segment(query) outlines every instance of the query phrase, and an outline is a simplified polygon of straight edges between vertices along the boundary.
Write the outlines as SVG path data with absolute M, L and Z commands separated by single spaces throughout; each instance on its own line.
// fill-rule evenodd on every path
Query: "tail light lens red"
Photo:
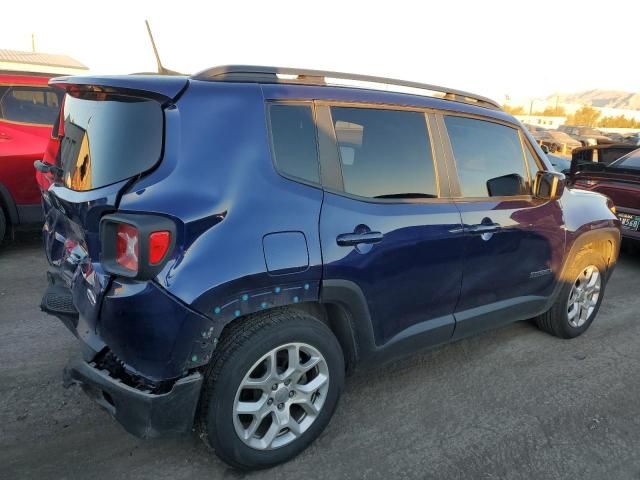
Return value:
M 139 234 L 138 229 L 131 225 L 122 223 L 117 225 L 116 230 L 116 262 L 124 268 L 133 272 L 137 272 L 139 264 Z
M 169 231 L 158 231 L 156 232 L 152 232 L 149 236 L 149 260 L 150 264 L 155 265 L 162 261 L 168 251 L 171 241 L 171 235 Z
M 590 188 L 595 186 L 599 183 L 597 181 L 588 179 L 577 179 L 574 184 L 576 186 L 582 188 Z
M 100 225 L 101 251 L 101 262 L 106 270 L 114 274 L 139 280 L 146 280 L 154 278 L 162 269 L 175 245 L 176 237 L 176 223 L 169 218 L 154 215 L 140 214 L 121 214 L 117 213 L 103 216 Z

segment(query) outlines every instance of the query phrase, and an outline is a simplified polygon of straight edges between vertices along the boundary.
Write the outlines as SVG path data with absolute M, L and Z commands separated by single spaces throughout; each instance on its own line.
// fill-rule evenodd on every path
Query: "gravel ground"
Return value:
M 289 463 L 248 477 L 276 479 L 327 478 L 459 478 L 492 479 L 550 478 L 613 479 L 640 478 L 640 326 L 638 314 L 640 303 L 640 254 L 623 254 L 610 284 L 598 318 L 586 335 L 571 341 L 558 340 L 523 322 L 417 355 L 374 372 L 361 373 L 349 378 L 338 411 L 326 431 L 307 451 Z M 75 340 L 59 321 L 40 312 L 38 305 L 46 283 L 46 264 L 37 234 L 24 233 L 0 251 L 0 479 L 199 479 L 238 478 L 242 475 L 226 467 L 193 436 L 146 441 L 136 439 L 125 432 L 77 388 L 66 390 L 61 386 L 61 373 L 68 357 L 79 350 Z

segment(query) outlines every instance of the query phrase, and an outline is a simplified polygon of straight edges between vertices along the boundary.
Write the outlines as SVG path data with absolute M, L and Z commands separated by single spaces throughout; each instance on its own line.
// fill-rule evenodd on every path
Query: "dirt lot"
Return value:
M 250 475 L 256 478 L 405 478 L 574 478 L 613 479 L 640 478 L 640 255 L 623 254 L 598 318 L 587 334 L 573 341 L 563 341 L 544 334 L 528 323 L 521 323 L 415 356 L 373 373 L 362 373 L 350 378 L 336 416 L 319 440 L 296 460 L 267 472 Z M 0 252 L 0 478 L 5 479 L 209 479 L 242 477 L 219 462 L 195 437 L 142 441 L 128 435 L 104 412 L 91 403 L 78 389 L 63 390 L 60 375 L 67 358 L 77 350 L 76 341 L 60 322 L 41 313 L 38 306 L 45 283 L 45 260 L 36 234 L 25 234 Z

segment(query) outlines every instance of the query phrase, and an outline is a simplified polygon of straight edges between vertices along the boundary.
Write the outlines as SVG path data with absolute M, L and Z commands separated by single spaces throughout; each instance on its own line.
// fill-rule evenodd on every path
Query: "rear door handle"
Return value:
M 497 223 L 480 223 L 482 224 L 471 225 L 467 227 L 467 232 L 474 233 L 492 233 L 501 229 L 501 225 Z
M 382 241 L 384 236 L 381 232 L 373 232 L 369 232 L 361 233 L 347 233 L 338 235 L 336 239 L 338 246 L 355 246 L 359 244 L 373 244 L 378 243 Z

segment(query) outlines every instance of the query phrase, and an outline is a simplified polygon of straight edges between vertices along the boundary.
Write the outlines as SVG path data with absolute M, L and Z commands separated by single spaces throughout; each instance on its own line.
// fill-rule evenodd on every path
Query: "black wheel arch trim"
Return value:
M 327 305 L 332 304 L 340 306 L 345 312 L 350 323 L 351 332 L 356 353 L 354 360 L 359 364 L 364 363 L 373 356 L 378 349 L 375 342 L 373 328 L 367 302 L 364 294 L 358 285 L 351 281 L 339 279 L 322 280 L 320 292 L 320 303 Z
M 609 252 L 610 258 L 602 252 L 605 259 L 607 272 L 606 277 L 608 279 L 613 271 L 618 257 L 621 241 L 621 235 L 620 230 L 612 226 L 579 233 L 572 243 L 570 248 L 564 259 L 562 267 L 557 277 L 556 285 L 552 294 L 549 299 L 546 310 L 550 309 L 560 293 L 563 285 L 563 280 L 572 264 L 572 262 L 580 250 L 589 245 L 597 245 L 601 242 L 611 242 L 612 251 Z

